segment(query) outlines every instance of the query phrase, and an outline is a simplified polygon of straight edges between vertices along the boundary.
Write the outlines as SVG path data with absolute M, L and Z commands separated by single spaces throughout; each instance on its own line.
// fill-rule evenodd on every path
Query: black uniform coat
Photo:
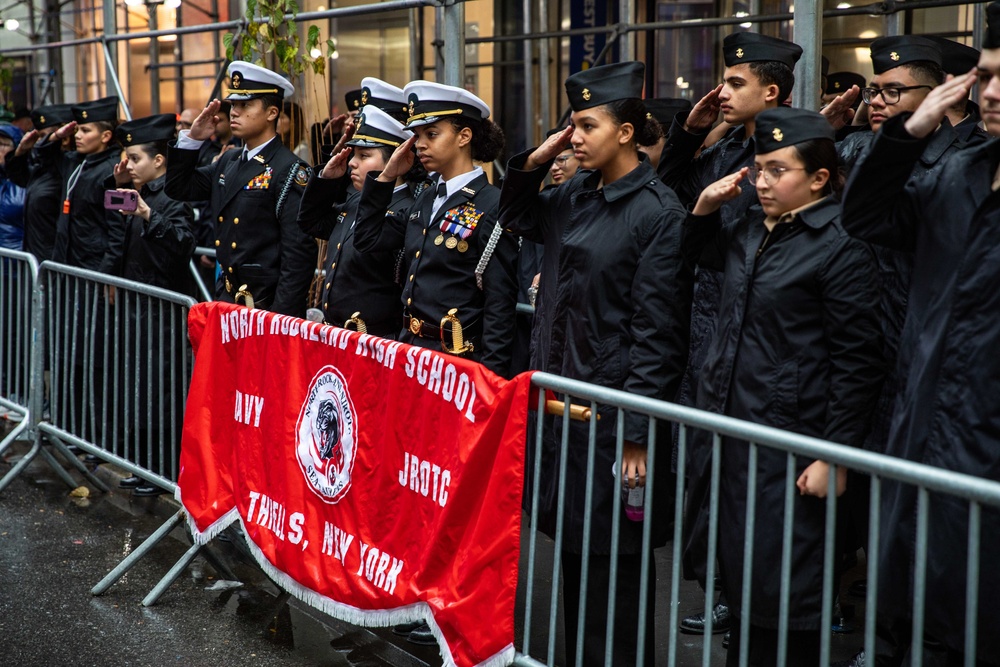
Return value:
M 404 279 L 401 297 L 404 313 L 436 327 L 451 308 L 457 308 L 466 340 L 471 340 L 475 348 L 470 356 L 500 376 L 509 377 L 514 339 L 517 287 L 516 265 L 518 248 L 515 236 L 503 231 L 482 276 L 482 289 L 476 284 L 475 271 L 496 224 L 499 189 L 489 183 L 484 173 L 445 201 L 435 216 L 431 218 L 436 189 L 428 187 L 417 196 L 411 208 L 387 213 L 395 193 L 393 184 L 377 182 L 377 174 L 370 172 L 363 187 L 354 234 L 355 249 L 363 254 L 404 249 L 401 275 Z M 465 253 L 434 243 L 447 219 L 463 213 L 478 217 L 477 225 L 467 240 L 469 248 Z M 405 343 L 441 350 L 440 338 L 417 337 L 405 329 L 398 339 Z
M 896 357 L 907 309 L 907 295 L 911 278 L 913 258 L 911 253 L 876 245 L 874 249 L 879 267 L 879 278 L 881 287 L 880 310 L 884 336 L 884 351 L 888 370 L 881 394 L 878 399 L 871 430 L 865 444 L 866 449 L 882 452 L 888 439 L 894 399 L 901 389 Z M 920 178 L 939 171 L 946 158 L 962 148 L 965 144 L 946 118 L 940 129 L 934 135 L 917 162 L 913 166 L 911 178 Z M 852 135 L 837 146 L 841 161 L 849 173 L 860 159 L 870 151 L 877 134 L 871 131 L 863 131 Z
M 758 206 L 737 223 L 722 226 L 718 213 L 702 217 L 690 215 L 685 226 L 685 246 L 694 253 L 707 246 L 703 261 L 725 271 L 718 328 L 700 375 L 696 405 L 700 409 L 854 446 L 862 443 L 883 375 L 876 264 L 870 247 L 848 236 L 839 223 L 839 204 L 828 197 L 768 232 Z M 759 448 L 751 623 L 775 629 L 778 623 L 786 454 L 763 447 Z M 726 437 L 722 442 L 718 558 L 725 593 L 732 611 L 740 613 L 749 452 L 747 443 Z M 790 630 L 818 630 L 821 611 L 825 500 L 796 495 L 793 532 Z M 687 511 L 690 518 L 708 515 L 709 464 L 693 471 Z M 686 521 L 685 558 L 702 565 L 705 522 Z M 799 457 L 796 462 L 796 478 L 814 461 Z
M 63 181 L 59 199 L 60 207 L 67 196 L 68 180 L 78 165 L 83 162 L 82 170 L 70 196 L 69 215 L 61 210 L 57 222 L 56 239 L 52 258 L 58 262 L 104 273 L 111 273 L 115 258 L 110 251 L 112 244 L 120 243 L 121 223 L 109 224 L 104 205 L 105 181 L 113 172 L 114 167 L 120 160 L 121 148 L 117 145 L 99 153 L 85 156 L 75 152 L 63 153 L 60 141 L 50 141 L 39 149 L 43 160 L 57 165 Z
M 665 184 L 675 190 L 682 204 L 688 208 L 692 208 L 704 188 L 725 176 L 736 172 L 743 167 L 753 166 L 756 148 L 753 136 L 747 137 L 743 125 L 732 128 L 720 141 L 705 149 L 696 159 L 695 155 L 709 133 L 692 133 L 684 130 L 683 126 L 688 114 L 684 112 L 678 115 L 671 124 L 657 172 Z M 691 320 L 690 355 L 678 399 L 680 404 L 693 405 L 699 370 L 716 329 L 722 279 L 721 274 L 706 266 L 697 266 Z M 757 201 L 755 184 L 746 179 L 741 184 L 741 194 L 735 199 L 722 204 L 722 219 L 727 222 L 739 220 Z
M 1000 160 L 1000 141 L 996 140 L 954 154 L 937 173 L 915 182 L 908 176 L 929 141 L 912 139 L 904 130 L 905 116 L 886 121 L 868 157 L 859 163 L 848 184 L 843 203 L 843 221 L 849 233 L 883 246 L 914 253 L 914 270 L 909 292 L 909 310 L 899 349 L 899 368 L 907 369 L 896 401 L 887 454 L 1000 482 L 1000 319 L 1000 195 L 990 188 Z M 928 525 L 926 633 L 960 652 L 964 644 L 968 503 L 932 493 Z M 884 480 L 882 491 L 882 533 L 879 569 L 879 612 L 905 619 L 911 615 L 915 543 L 916 489 Z M 1000 615 L 992 612 L 992 602 L 1000 597 L 1000 571 L 990 563 L 990 556 L 1000 553 L 1000 511 L 984 508 L 982 514 L 982 564 L 979 587 L 979 659 L 996 665 L 1000 659 Z
M 304 316 L 309 285 L 315 272 L 315 242 L 301 231 L 295 222 L 302 193 L 312 170 L 302 163 L 275 137 L 252 159 L 240 165 L 240 150 L 230 150 L 214 163 L 198 168 L 199 150 L 170 148 L 165 192 L 168 196 L 179 201 L 210 201 L 209 212 L 216 225 L 215 247 L 222 274 L 216 286 L 216 299 L 232 303 L 240 286 L 246 283 L 257 307 L 289 315 Z
M 108 211 L 109 225 L 118 224 L 123 227 L 123 234 L 111 249 L 114 259 L 112 274 L 133 281 L 182 293 L 188 287 L 189 265 L 195 246 L 195 226 L 192 208 L 188 204 L 171 199 L 164 191 L 165 175 L 142 186 L 140 195 L 150 208 L 150 218 L 148 222 L 135 215 L 122 216 L 118 211 Z M 105 183 L 106 190 L 118 188 L 112 175 Z
M 314 175 L 304 192 L 297 222 L 305 233 L 328 242 L 324 266 L 325 276 L 321 300 L 326 322 L 340 327 L 357 312 L 366 325 L 368 333 L 386 338 L 396 338 L 403 326 L 403 310 L 399 300 L 402 290 L 400 272 L 402 245 L 395 249 L 361 254 L 355 250 L 354 235 L 360 193 L 350 188 L 351 180 L 348 176 L 338 179 L 327 179 Z M 386 215 L 411 208 L 413 200 L 408 187 L 403 186 L 394 193 Z
M 662 184 L 645 157 L 632 172 L 598 190 L 601 173 L 584 169 L 559 187 L 538 191 L 550 165 L 541 165 L 533 171 L 521 171 L 530 151 L 510 159 L 501 197 L 501 224 L 525 238 L 545 245 L 532 336 L 531 368 L 660 400 L 675 400 L 686 362 L 690 324 L 692 269 L 681 255 L 681 229 L 685 213 L 673 192 Z M 614 495 L 622 488 L 612 475 L 615 463 L 617 409 L 600 405 L 593 482 L 594 488 L 590 553 L 610 554 Z M 570 426 L 563 549 L 581 554 L 586 507 L 585 499 L 589 423 L 574 422 Z M 557 488 L 561 443 L 562 419 L 548 420 L 542 456 L 541 530 L 553 536 L 558 513 Z M 645 517 L 654 527 L 654 546 L 665 543 L 670 519 L 662 510 L 671 503 L 667 493 L 654 494 L 654 515 Z M 642 524 L 621 517 L 620 553 L 641 554 Z M 646 446 L 649 426 L 645 417 L 626 415 L 623 438 Z M 669 435 L 661 437 L 655 477 L 664 481 L 669 470 Z
M 12 153 L 8 154 L 6 161 L 7 174 L 11 181 L 25 189 L 24 210 L 24 250 L 34 255 L 40 261 L 52 260 L 55 244 L 57 223 L 62 207 L 63 182 L 56 154 L 34 149 L 30 153 L 17 157 Z
M 982 121 L 980 109 L 977 103 L 968 100 L 966 107 L 967 117 L 954 126 L 954 128 L 959 138 L 966 147 L 980 145 L 990 138 L 989 134 L 978 124 Z

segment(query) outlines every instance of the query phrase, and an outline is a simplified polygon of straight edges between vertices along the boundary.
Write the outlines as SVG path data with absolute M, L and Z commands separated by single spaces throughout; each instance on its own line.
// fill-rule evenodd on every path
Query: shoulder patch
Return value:
M 311 175 L 311 168 L 304 165 L 299 165 L 295 174 L 294 179 L 295 184 L 301 186 L 306 186 Z

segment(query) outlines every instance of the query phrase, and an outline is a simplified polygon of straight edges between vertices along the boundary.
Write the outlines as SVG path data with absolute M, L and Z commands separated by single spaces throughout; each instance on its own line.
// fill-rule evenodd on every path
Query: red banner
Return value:
M 188 323 L 197 358 L 186 413 L 177 493 L 199 542 L 206 543 L 232 522 L 240 520 L 252 550 L 265 571 L 289 592 L 331 615 L 359 625 L 384 626 L 425 619 L 437 636 L 446 665 L 506 665 L 512 661 L 526 415 L 531 377 L 526 374 L 507 382 L 477 364 L 445 354 L 285 316 L 217 302 L 193 307 Z

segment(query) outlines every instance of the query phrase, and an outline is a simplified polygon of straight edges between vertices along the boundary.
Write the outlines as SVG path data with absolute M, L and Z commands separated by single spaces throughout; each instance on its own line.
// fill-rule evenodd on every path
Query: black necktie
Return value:
M 240 154 L 239 163 L 241 166 L 247 162 L 248 160 L 248 153 L 246 149 L 242 150 Z
M 440 181 L 437 187 L 436 194 L 437 192 L 437 197 L 442 198 L 447 198 L 448 195 L 446 182 Z

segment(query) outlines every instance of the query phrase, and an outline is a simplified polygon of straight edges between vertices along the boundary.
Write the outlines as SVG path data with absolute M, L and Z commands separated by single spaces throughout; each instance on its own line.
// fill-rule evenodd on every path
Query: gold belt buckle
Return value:
M 422 325 L 421 321 L 417 318 L 411 316 L 409 325 L 409 329 L 412 334 L 419 336 L 421 331 Z

